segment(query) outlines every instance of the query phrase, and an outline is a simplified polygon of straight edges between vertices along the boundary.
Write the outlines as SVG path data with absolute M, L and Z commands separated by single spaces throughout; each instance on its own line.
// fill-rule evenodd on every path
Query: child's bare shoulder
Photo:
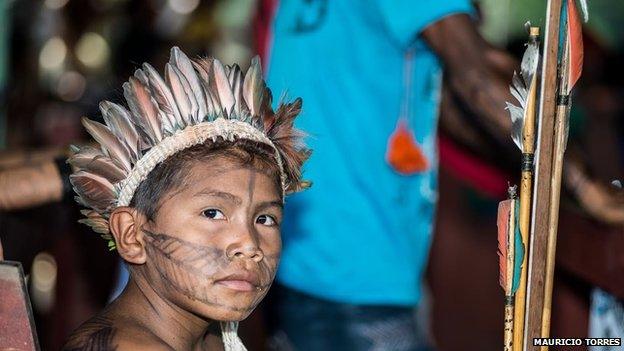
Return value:
M 62 350 L 65 351 L 124 351 L 143 350 L 169 351 L 173 350 L 146 329 L 131 323 L 123 319 L 112 318 L 104 313 L 90 319 L 73 332 L 68 341 Z

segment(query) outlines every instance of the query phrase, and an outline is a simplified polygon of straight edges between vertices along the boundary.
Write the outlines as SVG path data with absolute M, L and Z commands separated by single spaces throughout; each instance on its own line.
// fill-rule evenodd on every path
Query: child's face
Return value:
M 274 278 L 281 251 L 280 224 L 282 220 L 281 190 L 277 188 L 274 179 L 260 170 L 245 167 L 223 158 L 194 164 L 184 185 L 162 196 L 155 220 L 142 226 L 147 253 L 146 271 L 151 284 L 160 294 L 181 307 L 205 318 L 216 320 L 241 320 L 248 316 L 266 294 Z

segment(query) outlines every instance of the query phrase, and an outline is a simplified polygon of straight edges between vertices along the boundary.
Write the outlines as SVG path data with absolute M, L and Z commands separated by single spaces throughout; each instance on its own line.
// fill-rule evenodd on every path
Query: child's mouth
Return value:
M 257 290 L 255 286 L 249 282 L 244 280 L 221 280 L 216 282 L 216 283 L 224 286 L 228 288 L 233 290 L 240 291 L 248 292 Z
M 257 290 L 260 285 L 260 281 L 258 275 L 254 273 L 247 271 L 243 271 L 241 272 L 235 273 L 219 279 L 215 280 L 215 283 L 222 285 L 230 289 L 238 291 L 248 292 Z

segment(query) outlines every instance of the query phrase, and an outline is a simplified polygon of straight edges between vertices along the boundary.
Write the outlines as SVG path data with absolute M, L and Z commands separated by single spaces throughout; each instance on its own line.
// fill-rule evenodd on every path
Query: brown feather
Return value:
M 70 176 L 70 181 L 75 191 L 80 197 L 85 204 L 99 212 L 107 211 L 115 202 L 115 198 L 114 187 L 107 179 L 100 176 L 83 171 L 78 171 Z
M 143 70 L 139 69 L 136 69 L 134 73 L 134 77 L 140 81 L 143 85 L 147 87 L 149 84 L 149 80 L 147 76 Z
M 208 57 L 209 58 L 196 59 L 191 62 L 199 75 L 201 87 L 205 97 L 206 105 L 206 116 L 202 119 L 208 121 L 213 120 L 222 113 L 221 105 L 217 96 L 214 92 L 211 91 L 211 80 L 213 59 Z
M 194 104 L 190 101 L 195 97 L 191 94 L 189 95 L 185 89 L 184 84 L 181 80 L 186 80 L 181 75 L 177 69 L 170 64 L 168 62 L 165 67 L 165 78 L 170 87 L 171 92 L 180 114 L 181 118 L 177 123 L 180 127 L 182 129 L 192 124 L 194 112 L 192 108 Z
M 283 166 L 287 182 L 287 193 L 294 192 L 301 190 L 307 183 L 301 181 L 301 168 L 303 164 L 310 156 L 312 152 L 303 144 L 304 133 L 294 128 L 294 120 L 301 110 L 302 100 L 299 98 L 291 103 L 281 104 L 276 112 L 272 122 L 270 123 L 266 132 L 268 137 L 272 140 L 281 156 L 283 162 Z
M 196 122 L 201 121 L 205 116 L 207 112 L 207 108 L 205 98 L 200 80 L 190 60 L 177 46 L 171 49 L 171 56 L 170 63 L 179 70 L 180 73 L 188 83 L 197 104 L 197 109 L 194 118 Z
M 219 60 L 213 60 L 212 74 L 210 82 L 211 91 L 215 91 L 218 98 L 219 104 L 226 115 L 229 116 L 229 114 L 232 110 L 234 106 L 235 98 L 233 94 L 226 74 L 223 66 Z
M 160 112 L 163 130 L 167 132 L 169 136 L 181 127 L 178 124 L 182 119 L 174 98 L 169 88 L 164 81 L 153 67 L 147 63 L 143 63 L 143 67 L 148 78 L 149 83 L 149 87 Z
M 243 84 L 242 94 L 246 104 L 252 114 L 257 116 L 261 114 L 261 106 L 265 95 L 266 87 L 262 76 L 262 72 L 258 55 L 252 59 L 252 62 L 245 76 Z
M 92 147 L 86 146 L 79 149 L 79 151 L 70 157 L 68 161 L 72 166 L 77 168 L 103 177 L 110 181 L 113 184 L 122 180 L 128 175 L 110 159 L 104 155 L 101 151 Z
M 155 102 L 150 95 L 147 87 L 137 78 L 130 77 L 129 82 L 124 85 L 124 95 L 129 106 L 132 112 L 132 116 L 136 125 L 138 125 L 148 139 L 144 142 L 152 146 L 163 139 L 161 127 L 161 122 L 158 115 L 157 106 Z
M 208 82 L 210 81 L 210 77 L 212 74 L 212 64 L 214 59 L 213 59 L 209 57 L 205 58 L 200 58 L 192 60 L 191 62 L 196 70 L 199 74 L 201 78 L 204 82 Z
M 139 135 L 133 123 L 132 124 L 130 113 L 123 106 L 106 101 L 100 102 L 100 109 L 105 122 L 105 123 L 111 131 L 127 148 L 132 158 L 132 164 L 136 163 L 141 156 L 140 147 Z
M 100 144 L 105 155 L 109 157 L 126 172 L 129 173 L 132 167 L 130 153 L 126 148 L 108 128 L 100 123 L 90 120 L 86 118 L 82 118 L 82 122 L 85 127 L 91 136 Z
M 91 210 L 81 210 L 80 213 L 87 217 L 78 221 L 80 223 L 85 224 L 91 227 L 94 232 L 102 234 L 109 234 L 109 225 L 107 220 L 101 216 L 98 212 Z
M 229 84 L 231 88 L 235 100 L 234 107 L 234 113 L 239 116 L 243 115 L 243 111 L 247 109 L 244 100 L 242 93 L 243 78 L 241 70 L 238 65 L 234 64 L 231 68 L 228 77 Z

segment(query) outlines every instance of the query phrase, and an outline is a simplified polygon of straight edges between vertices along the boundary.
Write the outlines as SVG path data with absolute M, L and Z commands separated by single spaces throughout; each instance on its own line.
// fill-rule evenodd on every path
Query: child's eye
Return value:
M 272 216 L 266 215 L 261 215 L 257 218 L 256 222 L 260 224 L 262 224 L 266 226 L 274 226 L 278 223 L 277 222 Z
M 202 212 L 202 214 L 206 217 L 210 219 L 220 220 L 225 218 L 224 214 L 219 210 L 217 209 L 207 209 Z

